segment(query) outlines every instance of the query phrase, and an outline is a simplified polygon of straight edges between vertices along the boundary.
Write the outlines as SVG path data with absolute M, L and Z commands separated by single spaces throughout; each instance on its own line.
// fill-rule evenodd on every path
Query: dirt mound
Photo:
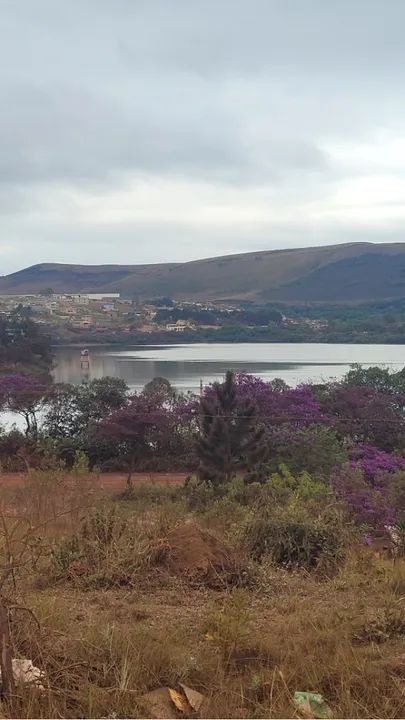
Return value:
M 207 531 L 192 522 L 179 525 L 171 530 L 153 554 L 153 564 L 157 565 L 168 570 L 171 574 L 184 577 L 195 583 L 218 589 L 233 585 L 241 585 L 246 584 L 247 568 L 243 558 L 239 557 L 219 540 Z

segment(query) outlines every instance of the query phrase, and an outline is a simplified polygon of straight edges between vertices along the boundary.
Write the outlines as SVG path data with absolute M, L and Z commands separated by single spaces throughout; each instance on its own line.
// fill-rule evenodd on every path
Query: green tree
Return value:
M 256 406 L 250 399 L 238 397 L 237 388 L 233 372 L 227 371 L 224 383 L 214 383 L 205 395 L 200 400 L 201 433 L 197 440 L 196 450 L 199 461 L 199 475 L 217 487 L 224 483 L 228 482 L 239 472 L 249 470 L 265 453 L 264 434 L 264 429 L 257 425 Z
M 344 382 L 349 385 L 358 386 L 369 386 L 382 393 L 387 394 L 405 393 L 405 368 L 397 372 L 392 372 L 389 368 L 385 368 L 377 366 L 368 367 L 366 368 L 359 364 L 353 364 L 351 368 L 344 378 Z
M 123 379 L 106 376 L 77 386 L 60 384 L 54 386 L 48 401 L 48 405 L 44 420 L 44 428 L 51 438 L 73 437 L 88 433 L 91 425 L 104 419 L 114 411 L 124 406 L 127 400 L 128 387 Z

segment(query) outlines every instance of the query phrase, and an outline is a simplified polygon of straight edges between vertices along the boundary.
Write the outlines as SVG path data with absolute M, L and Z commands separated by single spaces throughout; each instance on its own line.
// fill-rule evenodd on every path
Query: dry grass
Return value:
M 375 718 L 402 717 L 405 699 L 405 666 L 398 657 L 405 653 L 405 561 L 379 560 L 366 551 L 353 551 L 333 578 L 321 580 L 309 572 L 288 572 L 264 563 L 258 567 L 254 585 L 242 590 L 215 590 L 193 583 L 180 574 L 156 572 L 145 559 L 148 546 L 167 534 L 169 527 L 190 517 L 180 499 L 162 494 L 164 509 L 155 492 L 152 502 L 139 513 L 140 496 L 130 503 L 108 501 L 98 512 L 108 517 L 116 507 L 110 531 L 90 538 L 98 573 L 112 577 L 117 568 L 130 570 L 131 582 L 101 586 L 67 572 L 56 579 L 52 574 L 52 558 L 45 553 L 35 568 L 29 562 L 17 578 L 17 600 L 33 610 L 40 624 L 39 630 L 32 616 L 24 612 L 12 613 L 12 633 L 15 655 L 28 657 L 48 674 L 46 692 L 20 687 L 11 708 L 4 703 L 0 710 L 4 717 L 145 717 L 140 699 L 143 693 L 163 685 L 175 686 L 181 681 L 205 694 L 201 717 L 295 717 L 292 697 L 295 690 L 312 690 L 324 694 L 336 717 Z M 47 542 L 54 545 L 83 529 L 76 499 L 68 522 L 61 527 L 56 507 L 61 498 L 53 497 L 53 507 L 32 503 L 34 513 L 47 523 Z M 24 507 L 29 511 L 31 485 L 27 487 Z

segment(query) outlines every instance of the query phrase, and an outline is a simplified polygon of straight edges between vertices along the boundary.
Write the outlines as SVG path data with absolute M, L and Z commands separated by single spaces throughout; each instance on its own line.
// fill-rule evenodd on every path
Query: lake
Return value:
M 281 378 L 292 386 L 307 382 L 322 382 L 334 378 L 339 379 L 345 374 L 353 363 L 360 363 L 366 366 L 374 365 L 387 366 L 396 371 L 405 366 L 405 345 L 303 344 L 275 344 L 269 343 L 257 344 L 248 343 L 244 344 L 181 344 L 166 346 L 137 346 L 122 348 L 111 346 L 93 347 L 89 349 L 90 355 L 89 369 L 81 369 L 80 347 L 60 347 L 55 349 L 56 363 L 54 374 L 55 381 L 77 384 L 86 379 L 100 378 L 107 375 L 124 379 L 132 389 L 141 389 L 148 381 L 158 376 L 166 378 L 179 390 L 197 392 L 201 381 L 205 384 L 222 378 L 227 369 L 252 373 L 266 379 Z

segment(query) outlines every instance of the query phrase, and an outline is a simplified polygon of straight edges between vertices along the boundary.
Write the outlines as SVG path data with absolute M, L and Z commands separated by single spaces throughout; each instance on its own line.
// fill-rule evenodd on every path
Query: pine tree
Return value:
M 217 487 L 224 483 L 229 482 L 233 476 L 239 472 L 248 470 L 264 455 L 265 447 L 263 440 L 264 431 L 262 427 L 257 426 L 256 408 L 254 403 L 248 399 L 238 399 L 237 386 L 233 372 L 227 371 L 224 383 L 214 383 L 210 393 L 200 399 L 201 434 L 197 441 L 197 455 L 200 461 L 199 473 L 202 478 L 211 481 L 213 485 Z

